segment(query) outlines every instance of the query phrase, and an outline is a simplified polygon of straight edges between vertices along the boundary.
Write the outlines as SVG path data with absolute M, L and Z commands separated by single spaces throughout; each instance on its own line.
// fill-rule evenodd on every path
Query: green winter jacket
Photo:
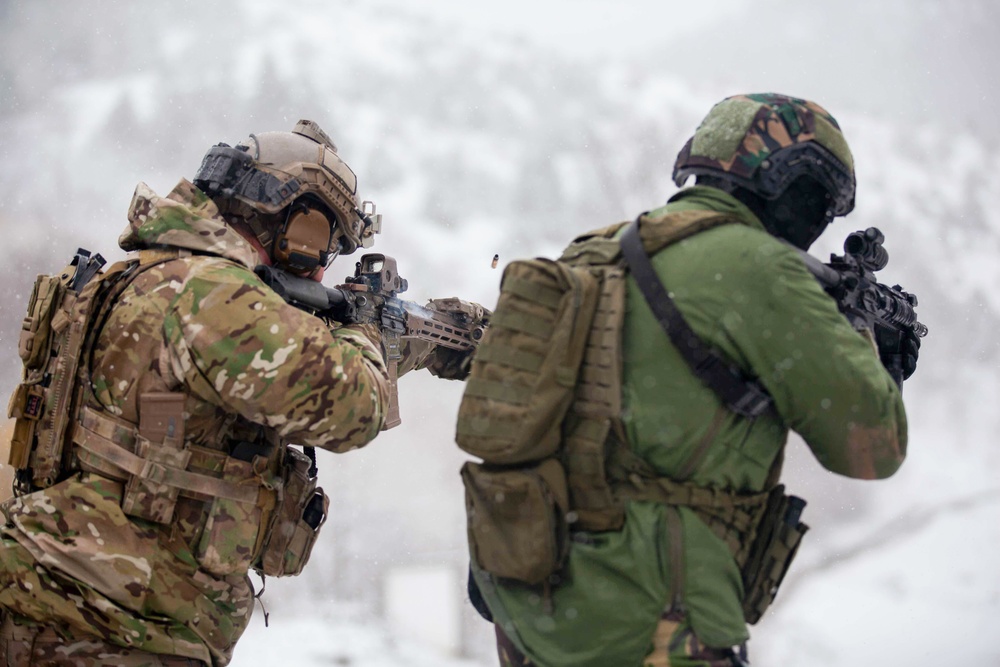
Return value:
M 738 492 L 760 492 L 785 443 L 789 428 L 800 434 L 823 466 L 839 474 L 862 479 L 884 478 L 896 471 L 905 456 L 906 420 L 900 392 L 881 364 L 871 342 L 852 328 L 791 248 L 768 234 L 748 208 L 721 190 L 703 187 L 684 189 L 651 216 L 688 210 L 727 212 L 743 224 L 723 224 L 667 247 L 651 258 L 659 276 L 698 336 L 761 381 L 774 399 L 776 410 L 752 421 L 727 412 L 716 436 L 687 479 L 695 484 Z M 552 591 L 550 604 L 533 588 L 494 578 L 474 568 L 475 577 L 494 618 L 512 640 L 541 667 L 627 667 L 639 665 L 651 647 L 651 637 L 665 607 L 673 601 L 675 574 L 681 583 L 682 602 L 697 636 L 711 647 L 729 647 L 749 638 L 741 609 L 743 591 L 739 570 L 727 546 L 688 508 L 680 507 L 682 559 L 672 563 L 666 506 L 647 501 L 627 503 L 625 527 L 617 531 L 575 536 L 562 583 Z M 676 478 L 692 459 L 720 407 L 720 400 L 694 376 L 656 321 L 633 280 L 629 278 L 623 337 L 623 418 L 630 447 L 661 475 Z

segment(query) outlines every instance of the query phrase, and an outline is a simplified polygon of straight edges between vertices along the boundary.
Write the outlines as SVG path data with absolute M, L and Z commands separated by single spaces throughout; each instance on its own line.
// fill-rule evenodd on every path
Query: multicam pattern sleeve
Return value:
M 381 429 L 388 394 L 386 373 L 379 352 L 367 339 L 348 328 L 332 331 L 320 320 L 289 305 L 242 266 L 223 259 L 193 257 L 191 269 L 168 310 L 164 324 L 168 357 L 173 374 L 192 394 L 229 412 L 238 413 L 251 421 L 275 428 L 281 437 L 295 443 L 340 452 L 366 445 Z

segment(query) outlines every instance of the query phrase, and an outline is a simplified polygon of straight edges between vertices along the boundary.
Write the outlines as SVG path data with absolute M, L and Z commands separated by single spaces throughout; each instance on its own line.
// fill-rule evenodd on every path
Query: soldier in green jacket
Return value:
M 379 433 L 385 419 L 389 382 L 376 327 L 356 324 L 337 328 L 286 303 L 255 275 L 254 267 L 268 263 L 317 280 L 335 257 L 369 246 L 377 229 L 357 197 L 357 179 L 326 134 L 311 121 L 301 121 L 292 132 L 262 132 L 233 147 L 221 144 L 208 151 L 193 183 L 184 179 L 164 198 L 140 183 L 128 211 L 129 224 L 118 241 L 130 257 L 93 279 L 77 293 L 70 284 L 85 266 L 82 259 L 60 276 L 38 278 L 21 341 L 26 376 L 10 404 L 17 421 L 11 461 L 18 470 L 17 496 L 1 507 L 6 520 L 0 529 L 0 656 L 6 665 L 226 665 L 251 616 L 254 598 L 248 570 L 272 576 L 296 575 L 305 565 L 329 503 L 316 481 L 315 461 L 291 444 L 343 452 L 366 445 Z M 449 351 L 426 347 L 408 356 L 400 370 L 423 366 L 436 370 L 460 368 Z
M 903 462 L 906 448 L 906 420 L 900 389 L 886 370 L 880 358 L 870 332 L 855 331 L 807 269 L 795 248 L 807 249 L 833 219 L 853 209 L 855 188 L 853 159 L 835 118 L 816 103 L 772 93 L 732 96 L 714 107 L 678 156 L 673 175 L 678 186 L 696 175 L 698 184 L 680 191 L 663 207 L 641 215 L 642 231 L 680 227 L 693 220 L 723 220 L 651 253 L 653 268 L 698 338 L 761 384 L 773 400 L 773 409 L 752 419 L 734 413 L 696 376 L 655 319 L 633 277 L 628 276 L 621 339 L 621 417 L 625 443 L 635 461 L 630 468 L 673 489 L 683 488 L 693 502 L 663 502 L 614 484 L 625 516 L 618 530 L 574 530 L 571 520 L 568 554 L 559 572 L 540 587 L 493 575 L 473 561 L 472 600 L 495 622 L 501 665 L 552 667 L 719 667 L 745 664 L 744 566 L 755 525 L 740 525 L 733 507 L 742 499 L 759 498 L 775 486 L 789 429 L 800 434 L 820 463 L 832 472 L 861 480 L 890 477 Z M 916 365 L 917 343 L 912 339 L 901 362 L 908 378 Z M 621 234 L 621 226 L 580 237 L 585 239 Z M 498 307 L 493 334 L 503 318 Z

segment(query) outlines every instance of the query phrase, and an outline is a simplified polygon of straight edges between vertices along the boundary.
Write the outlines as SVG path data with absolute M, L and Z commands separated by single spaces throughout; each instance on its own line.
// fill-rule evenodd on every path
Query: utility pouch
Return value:
M 8 464 L 17 471 L 24 471 L 32 464 L 31 455 L 46 407 L 47 397 L 47 387 L 52 381 L 45 378 L 46 368 L 52 357 L 54 340 L 64 329 L 68 320 L 64 317 L 60 318 L 60 329 L 54 332 L 54 320 L 66 297 L 67 289 L 63 280 L 55 276 L 38 275 L 30 296 L 18 343 L 18 352 L 23 364 L 23 381 L 15 388 L 8 405 L 8 417 L 16 420 L 9 449 Z
M 235 500 L 216 496 L 212 501 L 207 514 L 203 531 L 193 551 L 202 569 L 216 576 L 224 576 L 246 572 L 253 561 L 257 546 L 263 511 L 260 502 Z M 228 456 L 223 466 L 222 479 L 227 482 L 260 485 L 254 462 L 244 461 Z
M 65 285 L 57 276 L 39 275 L 36 279 L 29 302 L 26 316 L 23 320 L 18 349 L 24 368 L 30 371 L 40 368 L 47 363 L 46 353 L 49 348 L 49 341 L 54 310 L 61 304 L 66 291 Z
M 564 469 L 555 459 L 548 459 L 535 466 L 512 469 L 497 469 L 470 462 L 464 465 L 461 472 L 465 487 L 469 542 L 472 557 L 480 568 L 499 577 L 512 579 L 533 585 L 542 583 L 562 566 L 568 551 L 568 531 L 565 515 L 568 508 L 568 494 Z
M 599 292 L 598 280 L 589 269 L 540 258 L 513 262 L 505 269 L 498 303 L 490 328 L 477 350 L 458 415 L 456 442 L 463 450 L 492 464 L 514 464 L 536 462 L 555 454 L 561 442 L 561 425 L 572 400 Z
M 183 411 L 185 395 L 181 393 L 148 393 L 140 396 L 139 406 L 140 420 L 135 454 L 147 462 L 140 474 L 129 476 L 123 495 L 122 508 L 127 515 L 159 523 L 169 523 L 172 519 L 179 491 L 177 486 L 165 483 L 164 474 L 168 469 L 185 470 L 191 457 L 191 452 L 184 447 L 184 422 Z
M 743 611 L 746 622 L 752 624 L 758 622 L 773 601 L 780 585 L 796 553 L 803 536 L 808 530 L 808 526 L 798 520 L 806 503 L 801 498 L 785 495 L 783 485 L 776 485 L 769 495 L 766 507 L 757 528 L 756 535 L 742 572 L 744 587 Z
M 280 494 L 260 549 L 260 555 L 253 566 L 264 575 L 277 577 L 298 575 L 308 561 L 313 547 L 328 514 L 329 500 L 322 488 L 316 486 L 316 477 L 310 474 L 312 462 L 308 457 L 292 448 L 286 448 L 283 481 Z
M 34 440 L 36 428 L 44 410 L 45 396 L 44 389 L 37 384 L 23 383 L 17 386 L 11 397 L 8 407 L 8 417 L 16 420 L 12 436 L 8 459 L 8 464 L 17 471 L 27 468 L 30 461 L 31 445 Z

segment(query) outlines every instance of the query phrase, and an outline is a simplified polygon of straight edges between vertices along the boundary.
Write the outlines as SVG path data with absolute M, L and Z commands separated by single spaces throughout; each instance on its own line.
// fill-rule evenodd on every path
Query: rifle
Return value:
M 484 311 L 481 306 L 464 302 L 456 298 L 437 300 L 437 304 L 444 306 L 449 310 L 436 310 L 396 297 L 408 288 L 408 281 L 399 275 L 394 258 L 379 254 L 366 254 L 357 262 L 354 276 L 345 278 L 345 283 L 331 288 L 313 280 L 297 276 L 279 268 L 261 265 L 254 270 L 258 277 L 288 303 L 325 320 L 346 324 L 375 324 L 381 331 L 390 384 L 390 397 L 384 431 L 400 424 L 397 379 L 398 362 L 402 359 L 402 337 L 428 341 L 447 348 L 459 350 L 475 350 L 488 325 L 483 319 Z
M 797 249 L 807 267 L 837 304 L 839 309 L 857 330 L 867 329 L 872 332 L 880 350 L 901 353 L 904 339 L 908 335 L 923 339 L 928 333 L 928 327 L 918 321 L 915 309 L 918 303 L 916 295 L 905 291 L 899 284 L 890 287 L 878 282 L 874 273 L 887 266 L 889 255 L 883 246 L 884 236 L 878 228 L 871 228 L 849 234 L 844 243 L 844 255 L 831 254 L 830 263 L 823 263 L 802 250 Z M 903 368 L 887 368 L 894 380 L 902 387 Z

